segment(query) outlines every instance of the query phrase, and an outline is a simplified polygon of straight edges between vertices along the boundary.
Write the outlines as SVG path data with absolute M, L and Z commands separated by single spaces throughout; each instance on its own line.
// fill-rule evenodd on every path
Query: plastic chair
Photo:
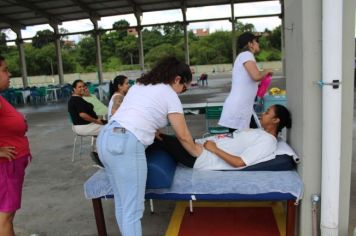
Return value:
M 74 139 L 72 155 L 72 162 L 74 162 L 75 154 L 77 139 L 80 138 L 80 147 L 79 156 L 81 157 L 82 152 L 83 138 L 86 137 L 91 137 L 91 146 L 93 150 L 94 144 L 95 136 L 85 135 L 80 135 L 75 132 L 73 125 L 72 126 L 72 130 L 75 135 Z
M 76 133 L 74 127 L 71 115 L 68 112 L 68 118 L 72 125 L 72 130 L 75 135 L 74 140 L 72 154 L 72 162 L 74 162 L 75 154 L 77 139 L 80 138 L 80 149 L 79 156 L 81 157 L 82 152 L 83 138 L 86 137 L 91 137 L 91 146 L 93 150 L 94 148 L 94 146 L 95 136 L 89 135 L 81 135 Z
M 210 123 L 211 120 L 217 120 L 220 118 L 222 111 L 223 107 L 221 106 L 213 106 L 211 107 L 206 107 L 205 109 L 205 113 L 206 129 L 208 132 L 208 134 L 217 134 L 228 133 L 229 131 L 229 129 L 225 127 L 219 126 L 211 126 Z
M 5 99 L 11 104 L 14 106 L 17 105 L 17 97 L 14 89 L 8 88 L 10 89 L 5 90 L 2 94 L 3 94 Z
M 129 86 L 133 86 L 136 82 L 135 80 L 131 80 L 130 78 L 129 82 Z

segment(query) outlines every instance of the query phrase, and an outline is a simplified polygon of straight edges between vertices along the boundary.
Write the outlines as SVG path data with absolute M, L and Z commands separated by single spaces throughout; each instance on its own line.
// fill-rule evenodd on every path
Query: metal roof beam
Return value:
M 74 3 L 84 11 L 87 12 L 91 19 L 92 18 L 93 18 L 97 20 L 100 20 L 100 17 L 97 12 L 91 9 L 86 5 L 79 0 L 70 0 Z
M 29 9 L 33 11 L 34 11 L 34 13 L 42 16 L 48 20 L 50 22 L 56 22 L 54 23 L 59 24 L 62 22 L 57 18 L 52 16 L 46 12 L 42 9 L 37 7 L 33 4 L 28 2 L 27 0 L 14 0 L 17 4 L 21 6 Z
M 133 0 L 126 0 L 127 2 L 132 8 L 134 12 L 134 13 L 138 12 L 142 13 L 142 10 L 138 4 Z
M 17 21 L 4 16 L 1 16 L 0 14 L 0 22 L 3 22 L 9 25 L 9 28 L 14 28 L 12 27 L 21 28 L 23 29 L 27 27 L 23 24 Z

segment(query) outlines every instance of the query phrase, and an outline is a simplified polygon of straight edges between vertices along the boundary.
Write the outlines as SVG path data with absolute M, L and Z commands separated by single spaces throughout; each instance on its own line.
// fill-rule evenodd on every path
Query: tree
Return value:
M 84 37 L 81 41 L 79 41 L 77 45 L 78 55 L 78 59 L 77 59 L 80 65 L 84 68 L 91 66 L 96 64 L 96 47 L 94 39 L 90 36 L 86 36 L 88 37 Z
M 163 43 L 164 40 L 161 31 L 156 27 L 152 27 L 152 29 L 150 32 L 148 29 L 144 29 L 142 32 L 143 41 L 144 45 L 144 52 L 146 53 L 150 51 L 153 48 Z
M 231 52 L 232 50 L 231 37 L 231 32 L 218 31 L 209 35 L 210 36 L 203 37 L 198 40 L 191 43 L 191 64 L 206 64 L 215 63 L 213 64 L 222 63 L 228 63 L 232 62 L 232 56 Z
M 2 53 L 6 51 L 7 51 L 7 47 L 6 40 L 7 37 L 5 33 L 0 31 L 0 52 Z
M 127 36 L 122 39 L 124 40 L 118 41 L 117 41 L 115 45 L 116 49 L 115 54 L 119 56 L 124 64 L 131 64 L 131 62 L 134 64 L 138 63 L 138 41 L 136 37 L 132 35 L 127 35 Z
M 59 27 L 59 33 L 62 34 L 66 34 L 70 32 L 66 29 L 61 27 L 60 29 Z M 66 36 L 61 36 L 61 39 L 68 40 L 69 36 L 68 38 L 68 35 L 64 35 Z
M 172 23 L 174 24 L 164 25 L 163 28 L 163 38 L 165 43 L 176 45 L 183 37 L 183 26 L 180 24 L 182 23 Z
M 276 49 L 281 50 L 281 26 L 279 26 L 272 30 L 272 31 L 269 37 L 269 40 L 272 47 Z
M 127 37 L 127 29 L 129 28 L 130 24 L 125 20 L 121 20 L 114 22 L 114 24 L 112 26 L 114 30 L 116 30 L 119 39 L 123 39 L 126 35 Z
M 238 33 L 249 32 L 254 32 L 256 31 L 254 25 L 250 23 L 247 23 L 245 24 L 240 21 L 236 20 L 235 25 L 235 29 Z
M 184 61 L 184 55 L 183 51 L 176 47 L 170 44 L 163 44 L 151 49 L 145 56 L 145 61 L 148 63 L 154 64 L 155 63 L 161 59 L 161 58 L 169 56 L 174 56 L 183 61 Z
M 41 48 L 46 45 L 50 43 L 54 42 L 54 37 L 53 32 L 47 29 L 46 30 L 38 31 L 37 32 L 35 36 L 33 37 L 32 42 L 32 46 L 36 48 Z
M 254 25 L 250 23 L 246 23 L 244 26 L 244 32 L 248 32 L 246 31 L 251 32 L 256 32 L 255 26 Z

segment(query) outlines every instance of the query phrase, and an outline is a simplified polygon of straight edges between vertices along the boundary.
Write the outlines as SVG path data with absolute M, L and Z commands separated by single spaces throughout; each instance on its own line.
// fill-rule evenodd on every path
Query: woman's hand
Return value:
M 101 121 L 103 120 L 99 118 L 97 119 L 96 120 L 94 123 L 102 125 L 104 125 L 103 121 Z
M 266 69 L 262 71 L 264 72 L 263 73 L 266 75 L 264 76 L 268 75 L 272 76 L 273 75 L 273 71 L 270 69 Z
M 211 141 L 209 141 L 209 140 L 205 142 L 203 146 L 204 146 L 204 148 L 213 153 L 216 153 L 217 147 L 215 142 Z
M 16 157 L 14 156 L 18 153 L 15 151 L 15 147 L 11 146 L 11 147 L 9 146 L 7 147 L 0 147 L 0 158 L 6 158 L 10 161 Z
M 198 157 L 203 151 L 203 145 L 198 143 L 195 143 L 196 151 L 198 153 L 199 153 Z
M 155 134 L 155 138 L 161 141 L 163 141 L 162 137 L 161 136 L 162 133 L 158 130 L 157 130 Z

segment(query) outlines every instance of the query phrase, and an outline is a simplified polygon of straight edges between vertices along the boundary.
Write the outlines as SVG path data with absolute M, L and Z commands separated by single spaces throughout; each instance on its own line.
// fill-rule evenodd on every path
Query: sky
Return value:
M 267 2 L 251 3 L 235 4 L 234 6 L 235 16 L 243 16 L 265 14 L 276 14 L 280 13 L 280 5 L 279 1 L 269 1 Z M 194 8 L 188 8 L 187 13 L 187 20 L 195 20 L 213 18 L 231 17 L 231 10 L 230 5 L 221 5 L 219 6 L 214 6 Z M 149 24 L 169 22 L 180 21 L 184 20 L 182 19 L 181 9 L 156 12 L 151 12 L 143 13 L 142 21 L 142 25 Z M 265 18 L 243 19 L 239 20 L 244 23 L 250 23 L 254 24 L 257 31 L 264 31 L 266 28 L 271 30 L 280 25 L 282 21 L 277 17 L 267 17 Z M 231 23 L 228 21 L 213 21 L 209 22 L 193 23 L 188 25 L 188 30 L 191 30 L 200 28 L 209 29 L 210 32 L 225 30 L 231 30 Z M 106 29 L 111 28 L 113 23 L 124 18 L 132 26 L 138 25 L 133 14 L 125 15 L 108 17 L 102 17 L 98 23 L 99 27 Z M 79 20 L 77 21 L 64 22 L 59 28 L 65 28 L 70 32 L 85 31 L 93 29 L 93 26 L 90 20 Z M 33 37 L 37 31 L 47 29 L 54 30 L 48 25 L 36 25 L 38 26 L 28 27 L 22 31 L 22 37 L 25 38 Z M 9 39 L 15 39 L 16 35 L 9 29 L 6 33 Z M 70 36 L 70 39 L 78 41 L 81 36 L 77 35 L 78 36 Z

